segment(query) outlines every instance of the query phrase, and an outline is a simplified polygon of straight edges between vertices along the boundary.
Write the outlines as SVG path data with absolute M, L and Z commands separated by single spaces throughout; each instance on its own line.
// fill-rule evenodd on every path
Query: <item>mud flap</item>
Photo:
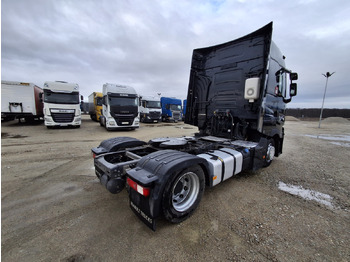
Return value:
M 131 188 L 129 190 L 130 207 L 134 213 L 138 216 L 141 221 L 154 231 L 156 230 L 156 219 L 148 212 L 150 209 L 148 198 L 145 197 L 141 195 L 137 192 Z
M 261 137 L 259 143 L 254 149 L 253 165 L 252 169 L 254 170 L 257 170 L 263 167 L 266 156 L 267 148 L 268 144 L 268 140 L 267 139 L 262 137 L 262 139 Z

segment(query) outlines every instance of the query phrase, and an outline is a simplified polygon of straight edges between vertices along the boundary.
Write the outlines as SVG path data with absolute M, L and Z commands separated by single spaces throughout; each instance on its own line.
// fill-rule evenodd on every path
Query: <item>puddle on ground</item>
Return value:
M 283 191 L 288 193 L 294 195 L 301 197 L 307 200 L 313 200 L 319 203 L 328 206 L 326 207 L 334 208 L 333 204 L 331 202 L 333 198 L 330 195 L 311 190 L 307 189 L 305 189 L 301 186 L 297 186 L 286 184 L 282 182 L 279 182 L 278 188 Z
M 184 129 L 196 129 L 194 127 L 182 126 L 175 126 L 175 128 Z
M 2 131 L 1 136 L 2 140 L 4 138 L 16 138 L 14 139 L 19 138 L 24 138 L 29 136 L 15 135 L 11 135 L 7 133 L 3 132 Z
M 333 135 L 322 134 L 318 135 L 305 135 L 305 136 L 318 139 L 329 140 L 330 143 L 333 144 L 345 147 L 350 147 L 350 134 L 338 135 Z

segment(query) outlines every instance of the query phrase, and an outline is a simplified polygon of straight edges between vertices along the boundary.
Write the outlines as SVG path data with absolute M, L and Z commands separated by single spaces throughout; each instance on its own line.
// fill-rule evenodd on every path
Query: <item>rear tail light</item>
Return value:
M 96 158 L 96 154 L 94 153 L 92 153 L 93 160 L 94 159 Z
M 136 183 L 136 182 L 129 178 L 127 178 L 127 182 L 129 186 L 142 195 L 146 197 L 148 197 L 150 194 L 150 188 L 144 187 Z

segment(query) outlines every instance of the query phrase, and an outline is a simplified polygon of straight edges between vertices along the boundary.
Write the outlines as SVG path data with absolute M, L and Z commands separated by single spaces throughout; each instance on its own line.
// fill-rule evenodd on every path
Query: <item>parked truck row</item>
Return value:
M 43 119 L 45 124 L 48 128 L 56 126 L 72 126 L 79 127 L 81 123 L 81 116 L 80 103 L 79 88 L 78 84 L 69 83 L 61 81 L 51 82 L 45 82 L 43 88 L 41 88 L 32 83 L 19 82 L 13 81 L 1 81 L 1 116 L 4 121 L 19 119 L 24 119 L 28 121 Z
M 272 40 L 272 22 L 257 31 L 235 40 L 217 45 L 193 50 L 186 105 L 185 123 L 198 127 L 199 132 L 195 135 L 177 138 L 161 137 L 145 142 L 129 137 L 116 137 L 102 141 L 99 146 L 92 148 L 96 176 L 110 193 L 119 193 L 126 187 L 128 192 L 130 208 L 146 225 L 155 231 L 157 218 L 164 217 L 172 223 L 178 223 L 190 217 L 198 206 L 206 187 L 213 187 L 246 170 L 256 170 L 270 165 L 274 158 L 279 156 L 283 151 L 285 112 L 286 106 L 297 93 L 297 86 L 294 82 L 299 76 L 285 66 L 285 58 Z M 165 104 L 168 114 L 161 117 L 175 119 L 180 105 L 168 100 Z
M 4 121 L 24 118 L 27 121 L 44 119 L 44 124 L 49 128 L 53 127 L 66 126 L 80 127 L 83 99 L 79 92 L 79 85 L 74 83 L 68 83 L 63 81 L 45 82 L 43 89 L 31 83 L 27 83 L 10 81 L 2 81 L 2 107 L 1 114 Z M 94 92 L 88 96 L 88 110 L 91 119 L 99 123 L 108 130 L 125 129 L 132 130 L 138 128 L 140 122 L 146 122 L 153 123 L 163 121 L 172 121 L 176 122 L 182 119 L 182 113 L 181 100 L 175 98 L 155 96 L 143 96 L 138 94 L 133 87 L 122 85 L 107 83 L 102 86 L 102 92 Z

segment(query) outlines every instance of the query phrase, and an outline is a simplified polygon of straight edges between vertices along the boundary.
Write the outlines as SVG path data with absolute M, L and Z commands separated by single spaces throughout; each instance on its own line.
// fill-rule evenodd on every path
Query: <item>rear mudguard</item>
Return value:
M 253 157 L 252 165 L 251 169 L 255 171 L 263 167 L 264 165 L 264 160 L 265 160 L 268 143 L 268 140 L 266 139 L 267 138 L 261 137 L 257 146 L 255 147 Z
M 162 198 L 164 189 L 167 182 L 171 176 L 184 169 L 198 164 L 201 165 L 205 173 L 207 169 L 207 163 L 205 159 L 183 152 L 172 150 L 162 150 L 150 154 L 140 159 L 135 168 L 128 171 L 126 175 L 142 186 L 152 188 L 149 197 L 144 197 L 136 191 L 131 188 L 129 189 L 130 205 L 135 214 L 149 227 L 154 231 L 156 228 L 156 223 L 155 219 L 162 214 Z
M 92 148 L 92 152 L 96 155 L 100 155 L 105 153 L 114 152 L 125 148 L 141 146 L 146 144 L 146 142 L 130 137 L 114 137 L 116 138 L 112 138 L 102 141 L 98 147 Z

